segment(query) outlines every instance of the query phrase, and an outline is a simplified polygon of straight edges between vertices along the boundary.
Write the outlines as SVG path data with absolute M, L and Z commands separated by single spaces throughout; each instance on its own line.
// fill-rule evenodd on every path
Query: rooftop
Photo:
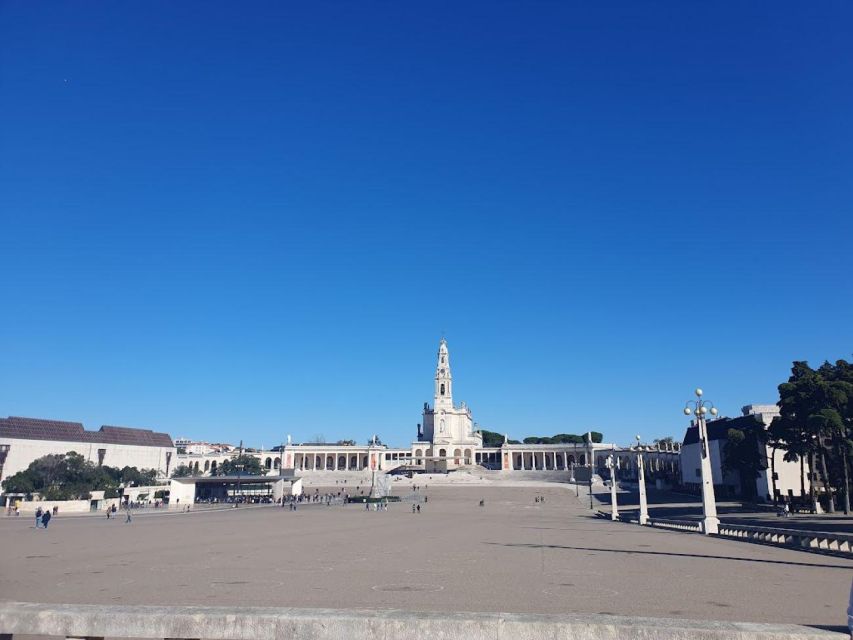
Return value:
M 172 440 L 168 434 L 146 429 L 104 425 L 97 431 L 86 431 L 82 423 L 11 416 L 4 419 L 0 417 L 0 438 L 7 438 L 107 444 L 164 447 L 174 447 Z

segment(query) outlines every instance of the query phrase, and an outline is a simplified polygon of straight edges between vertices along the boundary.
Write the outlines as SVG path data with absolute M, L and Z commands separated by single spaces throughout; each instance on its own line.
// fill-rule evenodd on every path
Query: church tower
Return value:
M 438 412 L 443 409 L 445 411 L 453 409 L 452 391 L 452 379 L 449 356 L 446 340 L 443 337 L 440 342 L 439 350 L 437 356 L 437 362 L 435 380 L 434 409 Z

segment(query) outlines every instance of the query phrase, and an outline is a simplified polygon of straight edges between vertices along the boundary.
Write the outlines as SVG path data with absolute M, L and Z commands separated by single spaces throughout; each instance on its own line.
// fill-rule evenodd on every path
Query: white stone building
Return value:
M 603 472 L 605 459 L 613 445 L 601 443 L 535 444 L 510 444 L 506 441 L 500 446 L 484 447 L 482 434 L 475 426 L 471 410 L 464 402 L 456 405 L 453 400 L 454 385 L 447 342 L 442 338 L 436 358 L 433 404 L 424 403 L 422 425 L 418 426 L 417 438 L 407 448 L 395 448 L 377 444 L 357 445 L 329 444 L 285 444 L 283 450 L 244 452 L 258 458 L 262 466 L 271 473 L 292 469 L 298 474 L 322 471 L 370 471 L 448 472 L 465 468 L 485 468 L 507 472 L 518 471 L 562 471 L 577 470 L 578 479 L 589 478 L 590 461 L 594 461 L 596 474 Z M 200 475 L 213 474 L 224 461 L 236 456 L 238 451 L 227 453 L 179 454 L 177 462 L 189 466 Z M 660 449 L 645 456 L 648 469 L 678 473 L 678 447 Z M 630 468 L 631 453 L 624 449 L 616 447 L 625 454 L 626 468 Z
M 752 497 L 752 488 L 744 485 L 752 480 L 741 478 L 740 473 L 723 470 L 724 451 L 729 429 L 748 430 L 758 428 L 766 429 L 779 413 L 777 405 L 753 404 L 742 407 L 742 415 L 736 418 L 721 418 L 707 422 L 710 456 L 713 482 L 718 499 L 729 497 Z M 761 501 L 772 501 L 774 489 L 772 470 L 775 465 L 775 491 L 779 498 L 790 498 L 802 496 L 801 486 L 808 488 L 809 467 L 807 462 L 788 462 L 784 460 L 784 451 L 780 449 L 774 450 L 767 444 L 759 446 L 766 466 L 754 480 L 754 496 Z M 700 459 L 701 447 L 698 436 L 698 426 L 692 425 L 687 429 L 681 451 L 682 459 L 681 463 L 682 483 L 686 488 L 699 491 L 701 484 Z
M 110 426 L 103 426 L 97 431 L 86 431 L 81 423 L 18 417 L 0 418 L 0 481 L 28 467 L 32 461 L 49 454 L 65 454 L 73 450 L 94 464 L 121 468 L 128 466 L 144 469 L 156 469 L 162 477 L 168 477 L 177 452 L 169 435 L 144 429 Z

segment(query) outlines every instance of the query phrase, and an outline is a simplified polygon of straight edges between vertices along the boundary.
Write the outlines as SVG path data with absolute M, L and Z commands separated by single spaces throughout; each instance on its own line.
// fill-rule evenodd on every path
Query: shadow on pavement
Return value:
M 656 551 L 635 550 L 627 549 L 612 549 L 528 543 L 505 543 L 483 542 L 489 545 L 522 548 L 542 548 L 572 550 L 592 551 L 610 553 L 681 557 L 689 557 L 713 560 L 726 560 L 795 566 L 839 569 L 845 571 L 851 571 L 850 566 L 841 566 L 837 564 L 825 564 L 763 559 L 725 556 Z

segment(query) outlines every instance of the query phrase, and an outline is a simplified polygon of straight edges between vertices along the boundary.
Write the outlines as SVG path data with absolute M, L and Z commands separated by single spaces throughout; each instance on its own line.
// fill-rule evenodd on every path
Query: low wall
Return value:
M 387 640 L 422 638 L 480 640 L 540 640 L 545 637 L 565 640 L 629 640 L 633 639 L 690 640 L 843 640 L 848 635 L 794 625 L 762 624 L 590 615 L 545 615 L 486 613 L 417 613 L 389 610 L 379 611 L 238 607 L 182 607 L 63 605 L 7 602 L 0 604 L 0 635 L 19 634 L 85 638 L 154 638 L 224 640 L 373 640 L 380 638 Z
M 89 500 L 46 501 L 22 501 L 18 504 L 22 515 L 34 515 L 39 506 L 44 510 L 52 510 L 56 505 L 59 514 L 68 513 L 80 513 L 89 512 L 91 508 L 91 502 Z

